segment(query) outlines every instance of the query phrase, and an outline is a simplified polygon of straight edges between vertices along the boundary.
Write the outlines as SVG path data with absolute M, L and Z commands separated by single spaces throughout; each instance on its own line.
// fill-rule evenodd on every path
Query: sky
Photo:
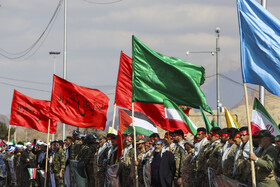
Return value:
M 110 97 L 110 107 L 108 113 L 112 114 L 114 98 L 114 91 L 116 83 L 120 54 L 121 50 L 131 57 L 131 39 L 133 34 L 153 50 L 168 56 L 177 57 L 204 67 L 206 72 L 206 83 L 201 87 L 206 96 L 207 102 L 214 111 L 216 107 L 216 81 L 215 77 L 216 65 L 216 57 L 208 53 L 201 53 L 186 55 L 186 51 L 214 51 L 216 44 L 216 35 L 215 30 L 217 26 L 221 30 L 219 39 L 221 51 L 219 57 L 220 73 L 236 82 L 221 77 L 221 101 L 223 105 L 230 109 L 239 103 L 243 96 L 242 76 L 240 71 L 239 34 L 236 5 L 236 1 L 213 0 L 209 1 L 200 0 L 96 0 L 69 0 L 67 11 L 67 80 L 82 86 L 99 89 Z M 52 85 L 52 75 L 55 71 L 57 75 L 63 77 L 64 8 L 62 4 L 58 13 L 51 25 L 38 44 L 26 55 L 20 58 L 12 59 L 8 58 L 20 56 L 15 54 L 24 51 L 32 46 L 44 31 L 51 19 L 59 3 L 64 2 L 57 0 L 0 0 L 0 22 L 1 26 L 0 35 L 0 83 L 1 87 L 0 96 L 0 113 L 9 116 L 14 89 L 24 94 L 37 99 L 50 100 Z M 267 9 L 280 20 L 280 0 L 267 0 Z M 50 51 L 62 52 L 56 57 L 49 55 Z M 252 89 L 255 85 L 249 85 Z

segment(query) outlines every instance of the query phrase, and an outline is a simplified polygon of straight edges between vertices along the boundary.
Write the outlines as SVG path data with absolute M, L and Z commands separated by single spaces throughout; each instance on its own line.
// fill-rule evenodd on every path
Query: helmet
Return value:
M 73 138 L 76 139 L 77 139 L 80 133 L 78 130 L 74 130 L 72 133 Z
M 97 134 L 95 133 L 91 133 L 93 132 L 89 133 L 90 134 L 86 135 L 84 142 L 87 144 L 91 144 L 96 143 L 99 138 Z
M 78 135 L 78 139 L 85 140 L 86 136 L 86 134 L 81 133 Z

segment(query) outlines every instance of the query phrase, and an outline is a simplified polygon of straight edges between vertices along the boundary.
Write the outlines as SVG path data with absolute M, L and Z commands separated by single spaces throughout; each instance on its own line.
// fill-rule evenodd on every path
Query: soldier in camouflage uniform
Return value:
M 234 171 L 235 179 L 236 179 L 242 183 L 246 184 L 247 185 L 251 185 L 251 177 L 247 177 L 250 176 L 251 176 L 251 166 L 249 158 L 250 147 L 249 144 L 249 138 L 248 127 L 244 127 L 240 128 L 240 138 L 242 143 L 238 153 L 235 154 L 235 163 L 234 167 L 235 167 Z
M 176 170 L 174 178 L 174 183 L 173 181 L 174 187 L 182 187 L 182 170 L 183 164 L 185 160 L 186 156 L 185 154 L 184 143 L 183 138 L 184 140 L 184 132 L 181 130 L 175 130 L 174 133 L 174 138 L 177 143 L 176 147 L 174 151 L 174 155 L 176 166 Z
M 110 138 L 112 145 L 108 152 L 107 160 L 106 164 L 107 162 L 107 166 L 111 166 L 116 164 L 118 160 L 118 147 L 117 136 L 113 134 L 110 137 Z
M 192 166 L 191 168 L 191 163 L 190 163 L 192 158 L 194 154 L 194 146 L 192 140 L 189 140 L 184 143 L 185 149 L 188 153 L 184 162 L 183 169 L 182 167 L 182 172 L 183 186 L 186 187 L 192 187 L 192 178 L 193 180 L 191 173 L 193 173 Z
M 85 158 L 85 162 L 87 177 L 87 183 L 89 187 L 91 187 L 95 186 L 94 166 L 95 154 L 97 150 L 97 145 L 96 145 L 98 138 L 98 136 L 94 133 L 89 133 L 86 137 L 84 141 L 86 144 L 88 148 L 87 154 Z
M 135 164 L 137 165 L 138 175 L 138 185 L 139 187 L 143 187 L 145 186 L 143 172 L 143 163 L 144 165 L 143 161 L 145 152 L 145 148 L 144 145 L 145 141 L 142 139 L 138 139 L 137 143 L 136 141 L 137 147 L 137 162 Z
M 14 154 L 14 162 L 16 177 L 16 183 L 18 187 L 20 183 L 21 185 L 21 174 L 20 161 L 21 153 L 23 150 L 23 145 L 19 144 L 17 145 L 16 146 L 16 150 Z
M 259 151 L 257 155 L 254 154 L 256 153 L 250 153 L 250 159 L 254 161 L 255 163 L 256 177 L 257 187 L 277 187 L 278 185 L 275 179 L 274 174 L 274 160 L 275 162 L 277 156 L 277 152 L 275 148 L 271 143 L 273 137 L 269 131 L 267 130 L 261 130 L 259 133 L 260 139 L 261 137 L 260 145 L 262 148 L 260 152 Z
M 279 186 L 280 186 L 280 135 L 279 135 L 275 137 L 275 147 L 277 151 L 277 157 L 275 163 L 275 172 L 274 170 L 276 180 Z
M 28 168 L 35 168 L 36 166 L 35 162 L 36 160 L 35 156 L 32 152 L 32 145 L 29 141 L 26 145 L 27 148 L 23 151 L 22 152 L 20 159 L 21 175 L 21 182 L 20 186 L 29 186 L 35 182 L 28 179 L 30 179 L 29 171 L 28 173 Z
M 6 185 L 9 186 L 11 185 L 11 175 L 10 168 L 9 164 L 8 159 L 11 158 L 12 155 L 9 148 L 6 148 L 5 153 L 5 157 L 4 161 L 6 166 L 6 181 L 7 181 Z
M 98 187 L 104 187 L 104 185 L 106 174 L 106 163 L 108 155 L 108 152 L 111 147 L 110 143 L 108 142 L 107 141 L 107 137 L 105 136 L 101 136 L 99 142 L 100 147 L 99 147 L 97 155 L 97 173 Z
M 204 161 L 205 159 L 204 168 L 204 174 L 207 178 L 208 174 L 208 168 L 211 168 L 215 170 L 216 171 L 220 168 L 221 160 L 220 161 L 222 151 L 222 147 L 223 145 L 221 142 L 220 137 L 220 130 L 222 130 L 218 127 L 213 127 L 215 128 L 212 128 L 210 133 L 209 135 L 211 144 L 209 145 L 204 154 Z M 206 180 L 207 182 L 208 184 L 208 180 Z
M 197 129 L 197 133 L 195 137 L 197 138 L 197 143 L 195 143 L 194 148 L 194 153 L 193 157 L 191 161 L 191 167 L 193 172 L 191 174 L 190 178 L 192 179 L 191 184 L 192 182 L 192 186 L 196 186 L 200 187 L 202 182 L 204 181 L 205 177 L 203 173 L 203 163 L 199 162 L 201 160 L 204 158 L 204 153 L 206 149 L 210 144 L 206 136 L 206 129 L 202 127 Z
M 223 151 L 221 166 L 223 176 L 224 175 L 231 178 L 233 176 L 234 158 L 236 150 L 237 145 L 234 142 L 234 138 L 236 134 L 235 132 L 239 133 L 240 132 L 236 129 L 232 131 L 229 138 L 228 143 L 230 145 L 229 149 L 226 149 L 224 153 Z
M 61 141 L 56 142 L 56 148 L 53 159 L 51 166 L 55 177 L 55 181 L 56 187 L 63 187 L 64 172 L 65 166 L 65 154 L 63 150 L 63 145 L 64 145 L 63 141 L 59 140 Z
M 120 184 L 120 186 L 124 187 L 128 187 L 135 183 L 134 170 L 134 149 L 132 143 L 133 143 L 133 139 L 132 136 L 128 135 L 125 140 L 125 147 L 123 151 L 123 153 L 120 159 L 119 171 L 118 172 Z

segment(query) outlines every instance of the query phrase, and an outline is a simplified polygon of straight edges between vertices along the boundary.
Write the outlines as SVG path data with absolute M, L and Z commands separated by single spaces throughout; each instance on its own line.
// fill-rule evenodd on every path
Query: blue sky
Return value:
M 96 4 L 103 2 L 111 2 L 108 0 L 75 0 L 68 1 L 67 79 L 77 84 L 99 89 L 108 94 L 111 99 L 109 111 L 112 111 L 112 106 L 118 68 L 120 51 L 122 50 L 131 57 L 131 36 L 135 35 L 150 48 L 165 55 L 177 57 L 205 67 L 207 77 L 215 74 L 215 57 L 208 54 L 192 54 L 186 57 L 186 51 L 202 51 L 215 50 L 215 29 L 218 25 L 221 29 L 220 42 L 221 51 L 220 56 L 220 69 L 221 73 L 241 83 L 242 79 L 240 71 L 239 36 L 236 7 L 236 1 L 213 0 L 209 1 L 201 0 L 178 0 L 174 1 L 168 0 L 125 0 L 111 4 Z M 49 55 L 49 51 L 60 51 L 61 55 L 56 58 L 56 71 L 58 76 L 63 76 L 63 6 L 60 11 L 51 29 L 40 45 L 36 46 L 32 52 L 23 58 L 11 60 L 0 55 L 0 79 L 1 91 L 0 96 L 1 100 L 0 110 L 1 114 L 9 115 L 14 88 L 32 98 L 50 100 L 54 57 Z M 31 46 L 38 38 L 50 20 L 59 2 L 58 0 L 0 0 L 0 22 L 1 26 L 0 35 L 0 48 L 13 53 L 21 52 Z M 226 107 L 230 108 L 238 104 L 243 96 L 243 87 L 237 84 L 221 78 L 221 101 Z M 216 98 L 215 77 L 209 77 L 202 88 L 212 109 L 216 109 Z M 267 9 L 279 19 L 280 15 L 280 2 L 275 0 L 268 0 Z M 0 54 L 6 54 L 1 49 Z M 17 55 L 7 55 L 12 58 Z

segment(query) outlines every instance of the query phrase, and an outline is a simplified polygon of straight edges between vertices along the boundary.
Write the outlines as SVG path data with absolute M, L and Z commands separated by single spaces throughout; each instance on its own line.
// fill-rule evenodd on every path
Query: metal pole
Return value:
M 56 55 L 60 55 L 60 52 L 56 52 L 52 51 L 50 52 L 49 53 L 49 54 L 54 56 L 54 60 L 53 63 L 54 69 L 53 67 L 54 71 L 53 69 L 53 74 L 56 74 L 56 65 L 55 67 L 56 59 Z M 55 137 L 54 138 L 54 134 L 52 134 L 52 141 L 54 141 Z
M 265 90 L 263 86 L 259 86 L 259 100 L 262 105 L 265 106 Z M 267 5 L 266 0 L 262 0 L 261 3 L 261 4 L 266 10 L 266 3 Z
M 218 26 L 215 31 L 217 33 L 216 42 L 216 84 L 217 94 L 216 92 L 217 96 L 217 123 L 220 128 L 221 126 L 220 109 L 220 88 L 219 71 L 219 53 L 220 49 L 219 44 L 219 37 L 220 29 Z
M 67 0 L 64 0 L 64 50 L 63 67 L 63 77 L 66 81 L 67 77 Z M 62 136 L 62 140 L 66 139 L 65 138 L 65 125 L 63 122 Z

